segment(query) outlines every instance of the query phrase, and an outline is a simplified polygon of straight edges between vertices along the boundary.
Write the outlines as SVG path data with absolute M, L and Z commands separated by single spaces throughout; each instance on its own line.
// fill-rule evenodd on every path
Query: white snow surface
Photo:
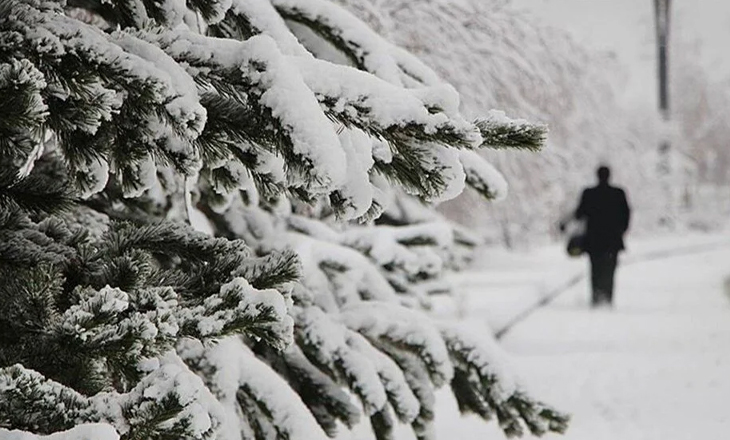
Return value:
M 566 435 L 546 435 L 547 439 L 704 440 L 725 440 L 730 429 L 730 417 L 727 412 L 727 397 L 730 393 L 730 302 L 725 285 L 730 273 L 730 235 L 696 235 L 692 236 L 630 241 L 630 250 L 621 256 L 617 276 L 614 308 L 593 310 L 588 305 L 589 287 L 585 279 L 514 327 L 500 342 L 510 360 L 511 372 L 518 371 L 520 384 L 533 396 L 571 414 L 572 421 Z M 444 318 L 460 317 L 461 325 L 488 336 L 487 318 L 499 327 L 570 277 L 589 268 L 586 259 L 568 260 L 559 245 L 524 253 L 488 251 L 474 271 L 455 278 L 463 295 L 457 308 L 447 299 L 437 304 L 437 311 Z M 495 423 L 486 423 L 474 416 L 460 417 L 453 398 L 445 391 L 437 393 L 436 433 L 439 438 L 505 438 Z M 404 429 L 402 439 L 413 437 Z
M 95 423 L 93 424 L 87 424 L 79 425 L 67 431 L 59 432 L 46 436 L 32 434 L 24 431 L 0 429 L 0 439 L 7 440 L 118 440 L 119 436 L 112 426 L 104 423 Z

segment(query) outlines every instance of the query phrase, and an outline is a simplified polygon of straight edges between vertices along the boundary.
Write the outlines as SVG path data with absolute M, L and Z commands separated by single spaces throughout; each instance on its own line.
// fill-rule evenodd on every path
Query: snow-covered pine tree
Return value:
M 419 439 L 433 438 L 434 388 L 450 384 L 461 410 L 497 420 L 508 435 L 564 430 L 568 418 L 526 395 L 500 363 L 500 353 L 489 340 L 427 317 L 418 307 L 438 285 L 443 268 L 457 266 L 472 241 L 417 204 L 453 198 L 468 184 L 490 199 L 503 195 L 504 180 L 472 150 L 503 145 L 537 149 L 544 139 L 545 128 L 493 114 L 484 120 L 467 121 L 458 114 L 458 95 L 417 59 L 387 42 L 341 8 L 322 0 L 135 1 L 77 0 L 0 0 L 0 251 L 0 434 L 25 439 L 318 439 L 368 418 L 376 439 L 392 438 L 396 422 L 410 424 Z

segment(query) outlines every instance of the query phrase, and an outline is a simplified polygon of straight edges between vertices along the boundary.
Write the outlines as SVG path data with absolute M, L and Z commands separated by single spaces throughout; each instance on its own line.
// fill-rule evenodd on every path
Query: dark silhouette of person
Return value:
M 612 305 L 614 286 L 614 276 L 618 260 L 618 253 L 625 249 L 624 240 L 624 234 L 628 230 L 630 218 L 630 210 L 624 190 L 613 186 L 609 185 L 610 169 L 605 166 L 601 166 L 597 169 L 598 185 L 585 189 L 582 194 L 579 205 L 573 216 L 577 219 L 585 221 L 584 249 L 590 258 L 591 270 L 592 306 Z

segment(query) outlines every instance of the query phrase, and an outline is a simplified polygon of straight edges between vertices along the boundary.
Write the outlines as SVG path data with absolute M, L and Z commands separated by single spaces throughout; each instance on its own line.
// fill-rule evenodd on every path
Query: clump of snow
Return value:
M 459 150 L 460 160 L 466 175 L 466 180 L 477 190 L 485 193 L 492 199 L 499 201 L 507 197 L 508 189 L 508 184 L 501 173 L 482 157 L 473 151 L 467 150 Z
M 374 164 L 371 147 L 372 143 L 371 138 L 357 128 L 352 130 L 344 130 L 340 135 L 340 142 L 347 159 L 347 179 L 339 190 L 341 194 L 348 202 L 341 216 L 345 219 L 352 219 L 363 215 L 371 206 L 374 192 L 370 180 L 370 171 Z
M 373 364 L 384 387 L 389 401 L 395 410 L 401 422 L 406 423 L 411 423 L 418 416 L 420 409 L 420 404 L 410 387 L 403 372 L 397 364 L 389 357 L 371 345 L 364 337 L 357 333 L 353 332 L 348 332 L 347 343 L 354 349 L 362 353 Z
M 460 152 L 469 150 L 456 150 L 453 148 L 448 148 L 438 144 L 432 144 L 428 152 L 430 157 L 421 161 L 422 166 L 429 171 L 438 169 L 441 176 L 444 182 L 444 189 L 438 194 L 425 197 L 431 202 L 438 203 L 455 198 L 464 190 L 466 177 L 465 170 L 460 159 Z M 482 138 L 479 137 L 476 143 Z
M 440 386 L 450 381 L 453 375 L 453 369 L 446 345 L 438 330 L 427 316 L 419 312 L 402 307 L 395 304 L 375 301 L 368 301 L 348 305 L 342 308 L 341 317 L 346 326 L 362 334 L 371 340 L 381 340 L 396 344 L 401 344 L 414 348 L 429 370 L 429 375 L 436 386 Z
M 393 45 L 375 32 L 371 28 L 344 9 L 332 3 L 319 0 L 272 0 L 274 6 L 292 19 L 302 16 L 308 21 L 317 22 L 344 43 L 351 55 L 355 57 L 365 70 L 393 84 L 400 86 L 409 81 L 408 77 L 417 79 L 424 84 L 435 84 L 441 82 L 436 74 L 408 52 Z
M 273 7 L 269 0 L 232 0 L 231 12 L 245 16 L 250 22 L 253 27 L 263 34 L 267 35 L 275 40 L 279 49 L 285 54 L 290 55 L 310 57 L 312 56 L 301 44 L 289 29 L 281 16 Z
M 83 188 L 80 197 L 86 199 L 103 190 L 106 186 L 109 176 L 109 164 L 104 159 L 96 158 L 86 163 L 86 166 L 78 165 L 76 167 L 77 172 L 85 174 L 84 184 L 91 183 Z
M 265 63 L 265 70 L 257 72 L 252 75 L 256 85 L 264 90 L 259 102 L 271 109 L 273 116 L 279 118 L 284 126 L 290 131 L 294 153 L 301 155 L 312 163 L 311 172 L 315 181 L 322 185 L 322 190 L 338 185 L 345 179 L 346 159 L 338 139 L 330 122 L 321 111 L 313 94 L 305 86 L 296 69 L 289 65 L 289 61 L 280 54 L 273 39 L 263 36 L 257 36 L 246 41 L 242 62 L 242 67 L 256 72 L 256 64 Z M 296 186 L 303 186 L 306 182 L 290 182 Z
M 132 182 L 121 180 L 121 173 L 113 166 L 112 170 L 117 174 L 117 178 L 120 182 L 123 188 L 123 194 L 125 198 L 136 198 L 140 196 L 149 189 L 154 187 L 157 181 L 157 167 L 151 155 L 147 155 L 139 161 L 132 163 L 125 163 L 125 165 L 133 169 L 129 174 L 134 175 L 136 180 Z
M 376 139 L 374 139 L 372 145 L 372 150 L 373 158 L 379 162 L 387 164 L 392 162 L 393 154 L 391 149 L 387 142 Z
M 446 113 L 453 109 L 451 105 L 436 112 L 429 111 L 429 103 L 436 101 L 448 102 L 453 100 L 453 88 L 435 87 L 428 91 L 414 92 L 387 82 L 352 67 L 336 65 L 320 60 L 297 57 L 289 57 L 290 62 L 301 72 L 302 77 L 309 88 L 319 96 L 328 98 L 335 102 L 333 109 L 338 112 L 362 119 L 368 120 L 380 127 L 403 126 L 410 124 L 423 125 L 425 133 L 435 133 L 439 128 L 452 127 L 457 131 L 467 133 L 470 140 L 475 147 L 479 145 L 481 137 L 474 125 L 464 120 L 456 113 Z M 368 109 L 367 113 L 359 112 L 357 107 L 364 107 Z
M 0 437 L 4 440 L 119 440 L 119 435 L 111 425 L 103 423 L 90 423 L 88 424 L 80 424 L 68 430 L 47 435 L 38 435 L 27 432 L 16 430 L 7 430 L 0 427 Z
M 302 262 L 303 275 L 303 283 L 316 291 L 331 292 L 337 303 L 344 304 L 366 300 L 377 300 L 398 302 L 397 296 L 393 288 L 374 265 L 368 261 L 367 257 L 352 249 L 338 244 L 313 239 L 301 234 L 289 234 L 292 248 L 299 254 Z M 337 274 L 329 273 L 335 283 L 334 290 L 329 287 L 329 277 L 321 271 L 323 266 L 330 266 Z
M 454 322 L 443 322 L 439 324 L 441 333 L 449 349 L 464 353 L 464 360 L 468 363 L 460 367 L 465 369 L 476 368 L 480 376 L 486 378 L 493 378 L 497 380 L 489 390 L 491 397 L 498 403 L 504 402 L 516 392 L 518 388 L 513 372 L 514 368 L 503 349 L 498 346 L 492 335 L 477 334 L 472 327 Z
M 235 408 L 239 405 L 236 399 L 236 393 L 245 392 L 268 412 L 274 425 L 281 436 L 296 440 L 326 440 L 326 436 L 297 393 L 273 370 L 259 359 L 236 337 L 228 337 L 207 349 L 205 358 L 215 371 L 211 379 L 213 388 L 222 404 L 228 407 L 228 413 L 240 413 L 240 409 Z
M 254 288 L 243 278 L 237 277 L 221 286 L 219 293 L 209 296 L 198 306 L 186 309 L 179 313 L 179 319 L 183 322 L 183 326 L 194 325 L 197 331 L 197 335 L 204 338 L 213 337 L 230 332 L 229 328 L 240 322 L 247 323 L 250 329 L 265 333 L 270 336 L 269 342 L 281 348 L 288 346 L 292 340 L 293 320 L 288 314 L 287 305 L 283 296 L 277 291 L 272 289 L 260 290 Z M 235 302 L 235 307 L 230 306 Z

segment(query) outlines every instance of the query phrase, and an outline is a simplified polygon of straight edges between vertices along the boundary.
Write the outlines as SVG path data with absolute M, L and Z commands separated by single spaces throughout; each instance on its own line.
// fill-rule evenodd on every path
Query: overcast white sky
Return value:
M 532 15 L 553 26 L 567 30 L 590 47 L 615 52 L 617 57 L 630 67 L 630 77 L 627 93 L 631 100 L 645 101 L 655 98 L 656 91 L 655 78 L 655 58 L 653 8 L 654 0 L 512 0 L 515 5 L 529 11 Z M 672 37 L 688 41 L 699 41 L 702 62 L 714 77 L 730 79 L 730 0 L 672 0 Z

